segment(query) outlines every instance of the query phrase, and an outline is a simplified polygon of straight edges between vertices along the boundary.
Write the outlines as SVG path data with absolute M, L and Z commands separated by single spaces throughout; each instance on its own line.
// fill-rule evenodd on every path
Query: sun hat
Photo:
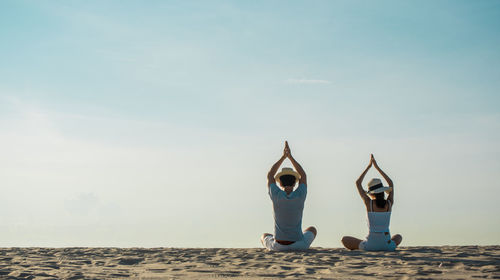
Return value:
M 280 177 L 284 175 L 290 175 L 294 176 L 298 181 L 301 177 L 300 174 L 296 172 L 293 168 L 287 167 L 283 167 L 281 171 L 277 174 L 275 175 L 275 179 L 278 180 L 279 180 Z
M 384 187 L 381 180 L 377 178 L 372 178 L 368 183 L 368 189 L 367 193 L 372 194 L 380 193 L 385 191 L 388 192 L 393 188 L 389 187 Z

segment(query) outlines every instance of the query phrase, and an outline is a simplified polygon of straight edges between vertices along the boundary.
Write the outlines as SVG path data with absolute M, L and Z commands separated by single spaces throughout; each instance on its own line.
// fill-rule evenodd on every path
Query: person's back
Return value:
M 272 167 L 268 174 L 268 192 L 273 204 L 274 226 L 274 235 L 267 233 L 263 234 L 261 238 L 262 244 L 269 250 L 283 251 L 288 250 L 304 250 L 309 248 L 316 235 L 316 230 L 313 226 L 308 228 L 302 233 L 302 215 L 307 192 L 306 174 L 300 165 L 292 156 L 287 142 L 285 142 L 285 147 L 283 156 Z M 281 172 L 276 174 L 279 167 L 287 157 L 297 170 L 297 172 L 290 168 L 283 168 Z M 293 190 L 298 180 L 299 185 L 296 190 Z M 275 182 L 279 181 L 281 188 Z
M 367 224 L 370 232 L 387 232 L 389 231 L 391 212 L 391 204 L 389 200 L 383 207 L 378 207 L 371 199 L 370 204 L 370 208 L 367 212 Z
M 370 206 L 370 211 L 367 211 L 367 221 L 369 232 L 365 240 L 360 242 L 359 246 L 358 244 L 359 249 L 370 251 L 394 251 L 397 245 L 395 241 L 391 239 L 390 229 L 389 231 L 391 212 L 391 205 L 390 201 L 386 201 L 385 207 L 378 207 L 373 203 L 374 199 L 369 202 Z
M 298 188 L 288 195 L 275 184 L 271 184 L 269 190 L 269 194 L 273 204 L 275 227 L 275 238 L 279 240 L 297 241 L 303 239 L 302 226 L 302 215 L 307 192 L 307 188 L 305 184 L 299 184 Z

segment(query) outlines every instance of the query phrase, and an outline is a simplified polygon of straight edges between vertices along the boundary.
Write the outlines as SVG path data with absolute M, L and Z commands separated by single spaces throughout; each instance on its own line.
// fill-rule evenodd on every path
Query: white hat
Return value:
M 372 178 L 368 183 L 368 189 L 367 193 L 372 194 L 380 193 L 385 191 L 388 192 L 393 189 L 390 187 L 384 187 L 381 180 L 377 178 Z
M 279 180 L 280 177 L 284 175 L 290 175 L 294 176 L 298 181 L 301 177 L 300 174 L 296 172 L 293 168 L 288 167 L 284 167 L 283 166 L 282 171 L 275 175 L 275 179 L 278 180 Z

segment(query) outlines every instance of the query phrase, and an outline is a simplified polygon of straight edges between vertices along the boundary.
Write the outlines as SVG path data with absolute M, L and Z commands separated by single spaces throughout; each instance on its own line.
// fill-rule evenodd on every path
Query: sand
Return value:
M 261 248 L 239 249 L 191 248 L 0 248 L 0 279 L 98 279 L 121 278 L 156 279 L 196 279 L 219 278 L 259 279 L 268 278 L 315 279 L 367 279 L 382 278 L 409 279 L 470 279 L 477 278 L 500 279 L 500 246 L 445 246 L 441 247 L 403 247 L 394 252 L 366 252 L 337 249 L 313 248 L 306 252 L 268 252 Z

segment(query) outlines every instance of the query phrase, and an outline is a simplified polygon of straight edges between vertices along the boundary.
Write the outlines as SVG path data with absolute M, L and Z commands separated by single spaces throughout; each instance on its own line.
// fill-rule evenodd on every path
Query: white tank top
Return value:
M 367 223 L 369 228 L 369 232 L 389 232 L 389 228 L 390 222 L 391 211 L 385 212 L 373 212 L 373 210 L 372 205 L 373 201 L 370 201 L 370 212 L 367 212 Z M 389 207 L 392 211 L 390 201 L 386 201 L 389 203 Z

